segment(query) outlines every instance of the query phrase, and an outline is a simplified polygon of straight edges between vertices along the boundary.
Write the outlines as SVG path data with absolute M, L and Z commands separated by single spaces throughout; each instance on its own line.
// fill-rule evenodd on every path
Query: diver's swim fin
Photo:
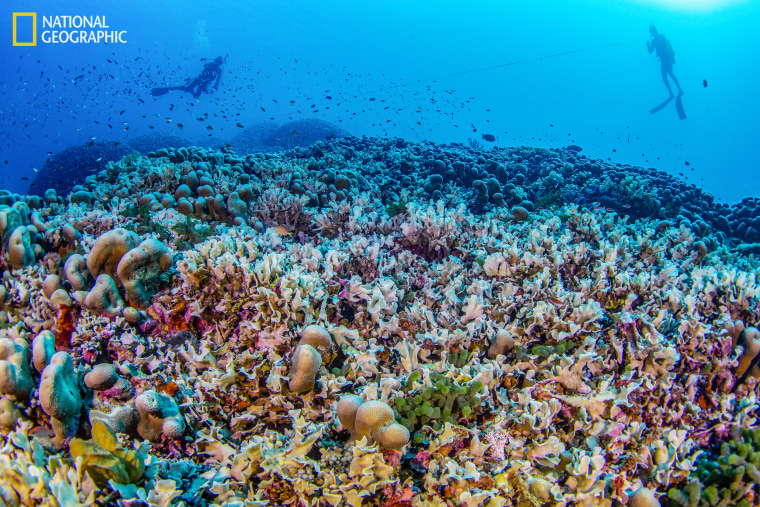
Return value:
M 672 101 L 674 97 L 671 96 L 663 102 L 652 109 L 650 111 L 651 114 L 655 114 L 663 109 Z
M 159 96 L 167 94 L 169 91 L 178 90 L 183 90 L 186 88 L 179 86 L 175 86 L 173 87 L 164 87 L 152 88 L 151 91 L 151 95 L 154 96 Z
M 676 98 L 676 108 L 678 115 L 681 120 L 685 120 L 686 118 L 686 114 L 684 108 L 683 109 L 682 98 L 683 92 L 680 92 Z

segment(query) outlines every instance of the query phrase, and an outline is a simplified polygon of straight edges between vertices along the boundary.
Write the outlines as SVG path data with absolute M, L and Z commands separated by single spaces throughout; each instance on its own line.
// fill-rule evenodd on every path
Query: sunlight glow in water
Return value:
M 705 11 L 712 12 L 726 8 L 748 3 L 748 0 L 637 0 L 637 2 L 657 6 L 676 11 L 705 12 Z

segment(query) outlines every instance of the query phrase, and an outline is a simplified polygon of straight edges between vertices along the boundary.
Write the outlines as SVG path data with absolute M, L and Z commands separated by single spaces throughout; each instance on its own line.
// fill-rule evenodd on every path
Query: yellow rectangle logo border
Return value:
M 36 46 L 36 12 L 13 12 L 13 46 Z M 17 42 L 17 18 L 20 16 L 27 17 L 31 16 L 33 24 L 32 42 Z

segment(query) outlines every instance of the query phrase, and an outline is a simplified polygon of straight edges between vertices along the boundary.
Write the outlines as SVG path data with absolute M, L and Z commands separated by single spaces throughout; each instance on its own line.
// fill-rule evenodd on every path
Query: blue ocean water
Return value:
M 760 108 L 756 87 L 759 71 L 754 59 L 760 44 L 760 6 L 757 2 L 615 1 L 498 1 L 268 2 L 132 1 L 128 3 L 29 1 L 12 1 L 3 3 L 3 41 L 0 45 L 0 188 L 24 193 L 50 155 L 70 146 L 102 141 L 124 145 L 146 133 L 175 134 L 200 145 L 219 146 L 231 142 L 242 131 L 274 128 L 295 119 L 327 120 L 354 135 L 393 136 L 446 143 L 493 135 L 497 146 L 582 146 L 585 154 L 617 162 L 654 167 L 684 178 L 727 202 L 760 194 L 756 148 L 756 118 Z M 104 16 L 111 30 L 125 31 L 126 43 L 106 44 L 43 43 L 43 16 Z M 648 111 L 667 97 L 657 59 L 646 51 L 651 22 L 671 41 L 676 57 L 674 71 L 684 90 L 685 121 L 678 118 L 674 103 L 654 115 Z M 150 87 L 178 84 L 199 74 L 206 60 L 229 54 L 219 92 L 197 98 L 179 91 L 153 98 Z M 13 12 L 37 13 L 37 46 L 12 46 Z M 28 31 L 28 20 L 20 20 L 19 31 Z

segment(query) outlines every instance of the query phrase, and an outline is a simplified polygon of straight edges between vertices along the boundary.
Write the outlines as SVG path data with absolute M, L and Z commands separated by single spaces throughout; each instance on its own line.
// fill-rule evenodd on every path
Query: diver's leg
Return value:
M 677 79 L 673 71 L 673 67 L 671 66 L 668 72 L 670 76 L 671 77 L 678 88 L 679 94 L 682 94 L 683 92 Z
M 663 64 L 662 63 L 661 70 L 662 79 L 669 93 L 669 97 L 673 97 L 674 95 L 671 88 L 670 84 L 668 80 L 668 74 L 669 70 L 667 66 Z

